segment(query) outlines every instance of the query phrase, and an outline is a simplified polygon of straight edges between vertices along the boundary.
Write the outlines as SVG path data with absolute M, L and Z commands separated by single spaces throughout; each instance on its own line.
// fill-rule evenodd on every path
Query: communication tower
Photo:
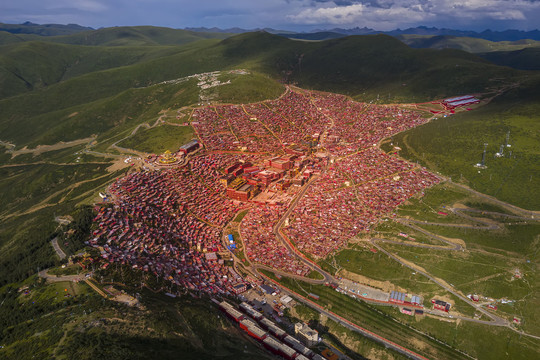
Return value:
M 500 157 L 504 156 L 504 146 L 502 143 L 500 146 L 499 153 L 498 151 L 495 155 L 495 157 Z
M 481 162 L 476 164 L 475 167 L 481 168 L 484 169 L 488 167 L 485 164 L 486 151 L 488 143 L 484 143 L 484 148 L 482 156 L 482 158 Z

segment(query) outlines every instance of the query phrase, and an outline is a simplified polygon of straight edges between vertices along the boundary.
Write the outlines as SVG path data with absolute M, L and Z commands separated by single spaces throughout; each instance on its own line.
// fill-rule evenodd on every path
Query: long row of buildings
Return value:
M 449 110 L 464 106 L 480 103 L 480 100 L 471 95 L 465 95 L 463 96 L 462 96 L 450 98 L 445 99 L 441 102 L 444 107 Z
M 227 316 L 239 324 L 240 328 L 253 338 L 261 342 L 263 346 L 272 352 L 289 360 L 324 360 L 323 357 L 315 353 L 295 338 L 288 334 L 282 329 L 277 326 L 246 302 L 240 303 L 240 311 L 228 302 L 224 301 L 220 302 L 215 301 Z

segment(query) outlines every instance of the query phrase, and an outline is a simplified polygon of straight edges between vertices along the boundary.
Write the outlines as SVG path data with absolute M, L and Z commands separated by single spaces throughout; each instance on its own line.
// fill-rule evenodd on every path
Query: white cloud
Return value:
M 55 0 L 54 2 L 45 4 L 44 8 L 50 10 L 65 9 L 69 9 L 82 11 L 93 12 L 101 12 L 106 10 L 109 8 L 101 2 L 93 0 Z
M 341 7 L 338 6 L 326 8 L 307 9 L 303 10 L 298 14 L 287 16 L 290 20 L 297 23 L 310 24 L 318 24 L 322 23 L 331 24 L 347 24 L 353 22 L 364 15 L 365 6 L 362 4 L 357 4 Z
M 346 25 L 367 24 L 371 26 L 387 22 L 390 27 L 395 23 L 397 19 L 405 19 L 409 22 L 415 22 L 424 20 L 432 16 L 432 14 L 425 12 L 421 4 L 411 4 L 407 7 L 386 2 L 383 5 L 383 7 L 360 3 L 344 6 L 335 6 L 328 7 L 322 6 L 315 8 L 304 9 L 297 14 L 286 16 L 292 23 L 311 25 L 317 24 L 342 25 Z
M 201 1 L 185 0 L 0 0 L 0 21 L 19 22 L 30 20 L 41 23 L 50 22 L 60 23 L 75 22 L 95 27 L 106 26 L 147 24 L 176 27 L 193 26 L 244 27 L 242 28 L 268 27 L 297 30 L 307 30 L 318 28 L 367 26 L 379 30 L 385 30 L 423 25 L 431 26 L 482 30 L 486 28 L 503 29 L 511 27 L 521 29 L 537 29 L 540 16 L 540 1 L 536 0 L 336 0 L 205 0 Z
M 296 13 L 290 13 L 286 18 L 293 23 L 305 25 L 364 26 L 372 26 L 380 30 L 393 28 L 402 25 L 435 22 L 439 20 L 448 23 L 451 19 L 472 21 L 479 20 L 526 20 L 528 12 L 540 12 L 540 2 L 527 0 L 459 0 L 455 1 L 447 0 L 361 0 L 353 1 L 349 4 L 340 6 L 335 1 L 329 2 L 313 2 L 309 0 L 304 0 L 304 7 L 299 9 Z

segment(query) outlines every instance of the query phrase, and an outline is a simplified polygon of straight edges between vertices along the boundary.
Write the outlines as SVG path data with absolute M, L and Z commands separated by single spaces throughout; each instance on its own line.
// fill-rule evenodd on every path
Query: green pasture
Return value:
M 175 126 L 167 124 L 155 127 L 150 129 L 140 128 L 137 133 L 129 137 L 117 144 L 118 146 L 148 153 L 161 154 L 168 150 L 169 151 L 174 152 L 178 151 L 179 147 L 190 141 L 194 136 L 194 129 L 190 126 Z

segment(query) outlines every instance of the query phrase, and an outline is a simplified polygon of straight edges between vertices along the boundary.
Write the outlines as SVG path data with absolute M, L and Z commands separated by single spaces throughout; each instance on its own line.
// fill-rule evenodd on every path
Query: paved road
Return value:
M 407 246 L 455 251 L 463 251 L 463 247 L 417 226 L 412 224 L 413 223 L 481 229 L 499 229 L 498 225 L 482 220 L 461 213 L 469 209 L 448 209 L 457 215 L 485 224 L 485 226 L 474 226 L 467 224 L 454 224 L 427 222 L 407 219 L 397 219 L 402 223 L 451 246 L 448 247 L 433 246 L 422 244 L 405 244 L 394 240 L 371 238 L 372 245 L 399 263 L 421 274 L 479 311 L 491 320 L 481 320 L 459 315 L 450 315 L 425 308 L 426 313 L 438 316 L 474 322 L 480 324 L 492 326 L 502 326 L 507 327 L 521 334 L 535 338 L 540 337 L 519 331 L 512 327 L 509 321 L 493 314 L 468 298 L 459 293 L 455 289 L 444 282 L 419 269 L 404 262 L 398 257 L 387 251 L 377 244 L 377 241 L 397 244 Z M 313 270 L 323 275 L 324 280 L 309 279 L 256 264 L 252 265 L 251 272 L 257 273 L 257 269 L 265 269 L 282 275 L 299 279 L 303 281 L 316 284 L 327 283 L 339 283 L 336 279 L 298 251 L 281 231 L 286 220 L 290 215 L 301 197 L 306 193 L 308 188 L 318 177 L 313 177 L 301 190 L 289 205 L 288 209 L 278 222 L 273 226 L 273 231 L 276 236 L 291 253 L 295 254 L 297 258 Z M 352 330 L 357 331 L 370 338 L 377 337 L 376 333 L 369 335 L 356 328 L 358 326 L 344 319 L 338 321 L 338 316 L 320 308 L 315 308 L 320 312 L 332 318 Z M 530 216 L 535 220 L 535 213 L 512 206 L 503 202 L 497 201 L 500 205 L 519 210 L 521 214 Z M 478 211 L 485 214 L 504 215 L 508 217 L 519 219 L 529 219 L 529 217 L 509 215 L 485 211 Z M 493 200 L 488 195 L 484 197 Z M 409 356 L 407 352 L 399 351 Z M 370 302 L 367 298 L 363 300 Z M 469 191 L 475 192 L 465 187 Z
M 385 254 L 404 266 L 406 266 L 421 274 L 470 305 L 480 312 L 486 315 L 492 321 L 486 321 L 463 317 L 459 317 L 465 320 L 472 321 L 478 323 L 497 326 L 510 326 L 508 321 L 492 314 L 456 291 L 451 287 L 437 279 L 427 273 L 420 270 L 405 263 L 399 258 L 384 249 L 376 243 L 377 240 L 386 242 L 418 247 L 427 247 L 434 248 L 434 246 L 419 244 L 404 244 L 390 240 L 373 238 L 371 241 L 372 244 Z M 339 282 L 333 276 L 321 269 L 312 261 L 301 254 L 281 233 L 281 229 L 286 220 L 294 209 L 298 201 L 306 192 L 312 182 L 316 180 L 314 176 L 300 191 L 290 204 L 288 209 L 279 221 L 274 225 L 273 230 L 276 236 L 290 252 L 295 254 L 299 259 L 312 269 L 319 272 L 324 276 L 324 280 L 317 281 L 316 283 L 324 282 L 331 283 L 335 283 Z M 433 236 L 439 240 L 451 245 L 451 247 L 439 247 L 442 249 L 452 251 L 459 251 L 463 249 L 461 245 L 453 243 L 445 239 L 434 234 L 426 234 L 429 236 Z M 292 274 L 282 273 L 288 277 Z M 418 228 L 422 232 L 426 233 L 425 230 Z M 267 270 L 275 271 L 270 268 L 267 268 Z M 433 313 L 436 315 L 443 315 L 441 314 Z M 302 280 L 306 280 L 304 277 Z
M 419 360 L 428 360 L 425 357 L 395 343 L 372 332 L 359 326 L 344 318 L 324 308 L 291 290 L 280 286 L 282 288 L 282 292 L 291 296 L 329 318 L 350 330 L 357 332 L 370 339 L 379 343 L 412 359 Z
M 52 245 L 57 254 L 62 261 L 67 256 L 63 250 L 59 247 L 58 242 L 58 237 L 55 237 L 51 242 Z
M 497 199 L 489 195 L 483 194 L 468 187 L 464 185 L 453 182 L 451 179 L 445 179 L 450 183 L 458 187 L 473 193 L 478 196 L 485 199 L 498 204 L 505 208 L 511 209 L 512 211 L 523 215 L 531 219 L 540 220 L 540 211 L 534 211 L 523 209 L 505 202 Z
M 430 237 L 452 246 L 450 248 L 432 245 L 426 245 L 405 243 L 384 239 L 378 239 L 385 242 L 414 247 L 459 251 L 464 249 L 461 245 L 453 243 L 442 237 L 428 231 L 414 224 L 432 225 L 446 227 L 462 228 L 480 230 L 499 230 L 503 228 L 502 226 L 496 223 L 467 215 L 465 212 L 479 213 L 485 215 L 491 215 L 513 219 L 527 221 L 532 219 L 526 216 L 504 214 L 502 213 L 473 209 L 463 208 L 448 208 L 449 211 L 456 215 L 478 223 L 484 224 L 484 226 L 465 224 L 441 223 L 424 221 L 405 218 L 398 218 L 394 220 L 398 222 Z
M 478 230 L 496 230 L 501 227 L 492 223 L 487 225 L 481 226 L 483 225 L 463 224 L 447 223 L 433 222 L 411 219 L 400 219 L 402 220 L 406 220 L 407 222 L 426 225 L 443 226 L 445 227 L 462 228 Z M 477 221 L 482 223 L 487 224 L 487 222 Z
M 423 275 L 446 290 L 475 308 L 479 312 L 491 319 L 489 321 L 476 319 L 463 316 L 448 315 L 447 317 L 453 316 L 453 318 L 460 319 L 486 325 L 497 326 L 505 326 L 512 328 L 507 320 L 493 314 L 485 309 L 480 305 L 459 293 L 455 289 L 444 282 L 419 269 L 404 262 L 398 257 L 387 251 L 376 243 L 379 241 L 414 247 L 438 249 L 452 251 L 459 251 L 463 250 L 463 246 L 451 242 L 416 226 L 410 223 L 430 224 L 443 226 L 468 227 L 473 227 L 471 224 L 462 224 L 429 223 L 407 219 L 397 219 L 402 223 L 415 229 L 427 235 L 450 245 L 450 247 L 440 247 L 421 244 L 404 244 L 400 242 L 386 239 L 375 238 L 371 239 L 371 243 L 381 251 L 402 265 L 407 267 Z M 315 176 L 304 187 L 294 199 L 286 212 L 273 228 L 276 237 L 285 245 L 287 249 L 293 253 L 308 266 L 324 276 L 324 280 L 320 280 L 308 279 L 312 283 L 337 283 L 337 281 L 333 276 L 321 269 L 312 261 L 303 256 L 281 233 L 281 229 L 285 221 L 290 215 L 299 200 L 305 193 L 312 182 L 316 180 Z M 477 229 L 481 228 L 498 229 L 498 226 L 484 221 L 480 219 L 472 219 L 487 225 L 474 227 Z M 447 315 L 427 309 L 426 312 L 435 315 L 444 317 Z M 458 215 L 463 216 L 460 209 L 449 209 Z M 282 275 L 291 276 L 291 274 L 280 272 Z M 275 272 L 275 270 L 266 267 L 266 269 Z M 486 215 L 491 212 L 483 211 Z M 517 219 L 526 219 L 518 216 Z M 298 277 L 305 281 L 305 278 Z
M 279 270 L 260 264 L 253 264 L 252 263 L 251 268 L 256 270 L 261 269 L 265 270 L 290 278 L 292 278 L 313 284 L 320 285 L 324 284 L 326 281 L 326 279 L 313 279 L 283 271 Z
M 461 208 L 457 209 L 452 207 L 452 211 L 453 210 L 460 213 L 460 216 L 463 216 L 467 218 L 472 219 L 476 221 L 480 221 L 480 219 L 463 214 L 463 212 L 470 212 L 484 214 L 492 215 L 509 218 L 517 219 L 530 220 L 530 218 L 528 217 L 523 216 L 519 215 L 513 215 L 496 212 L 481 210 L 469 208 Z
M 495 315 L 483 308 L 481 304 L 476 303 L 459 293 L 452 287 L 421 270 L 404 262 L 398 257 L 387 251 L 375 242 L 381 242 L 397 244 L 403 246 L 436 248 L 428 245 L 413 244 L 378 238 L 372 238 L 371 243 L 381 251 L 402 265 L 407 267 L 423 275 L 446 290 L 472 306 L 478 311 L 490 318 L 490 321 L 474 319 L 469 317 L 444 314 L 438 311 L 426 309 L 426 312 L 434 315 L 459 319 L 492 326 L 504 326 L 525 336 L 540 339 L 540 336 L 529 334 L 514 328 L 508 320 Z M 448 208 L 455 214 L 486 225 L 473 228 L 478 229 L 487 228 L 491 230 L 496 230 L 501 228 L 499 225 L 493 224 L 487 221 L 469 216 L 462 212 L 470 212 L 507 217 L 512 219 L 525 220 L 537 219 L 534 212 L 518 208 L 498 200 L 497 202 L 504 207 L 510 208 L 522 214 L 523 215 L 511 215 L 494 212 L 472 209 Z M 439 247 L 440 250 L 456 251 L 463 250 L 460 245 L 454 244 L 443 238 L 410 223 L 439 225 L 440 226 L 449 226 L 465 228 L 470 228 L 472 225 L 464 224 L 458 224 L 436 223 L 399 218 L 397 221 L 403 224 L 423 233 L 428 236 L 452 245 L 454 247 Z M 474 190 L 461 186 L 465 189 L 476 193 Z M 485 198 L 492 200 L 494 199 L 486 195 Z
M 424 234 L 425 235 L 432 238 L 447 244 L 451 247 L 439 247 L 440 249 L 459 251 L 463 250 L 463 248 L 460 244 L 456 244 L 436 234 L 430 232 L 424 229 L 410 223 L 409 219 L 398 218 L 396 221 L 413 229 Z M 401 245 L 408 246 L 415 246 L 418 244 L 405 244 L 401 243 Z M 429 246 L 436 249 L 438 246 Z M 386 240 L 384 241 L 390 242 L 390 240 Z M 417 246 L 420 247 L 425 247 L 423 246 Z
M 85 275 L 84 274 L 76 275 L 62 275 L 60 276 L 48 274 L 48 269 L 46 269 L 39 272 L 37 276 L 44 278 L 50 282 L 62 282 L 69 281 L 67 282 L 74 281 L 81 281 L 85 279 Z
M 398 245 L 411 247 L 422 248 L 430 249 L 435 250 L 456 250 L 456 248 L 461 249 L 461 245 L 451 244 L 454 246 L 450 247 L 442 246 L 425 244 L 405 243 L 400 241 L 394 240 L 385 239 L 381 238 L 376 238 L 381 242 L 383 242 Z
M 282 234 L 281 230 L 286 220 L 294 209 L 300 198 L 305 194 L 309 187 L 319 176 L 313 176 L 308 182 L 301 190 L 289 205 L 289 207 L 285 213 L 278 222 L 274 225 L 273 230 L 275 235 L 289 251 L 313 270 L 318 272 L 323 275 L 324 279 L 323 281 L 329 283 L 336 282 L 333 276 L 321 269 L 316 263 L 300 253 L 300 251 L 293 247 L 290 241 Z
M 463 319 L 466 320 L 479 323 L 496 326 L 508 326 L 510 325 L 508 321 L 500 317 L 494 315 L 488 311 L 484 309 L 478 304 L 466 297 L 457 292 L 454 288 L 425 272 L 416 267 L 412 266 L 405 262 L 395 255 L 386 250 L 377 244 L 377 238 L 372 238 L 370 242 L 379 250 L 400 264 L 409 268 L 423 275 L 455 296 L 472 306 L 478 311 L 490 318 L 492 321 L 487 322 L 471 318 L 464 317 Z

